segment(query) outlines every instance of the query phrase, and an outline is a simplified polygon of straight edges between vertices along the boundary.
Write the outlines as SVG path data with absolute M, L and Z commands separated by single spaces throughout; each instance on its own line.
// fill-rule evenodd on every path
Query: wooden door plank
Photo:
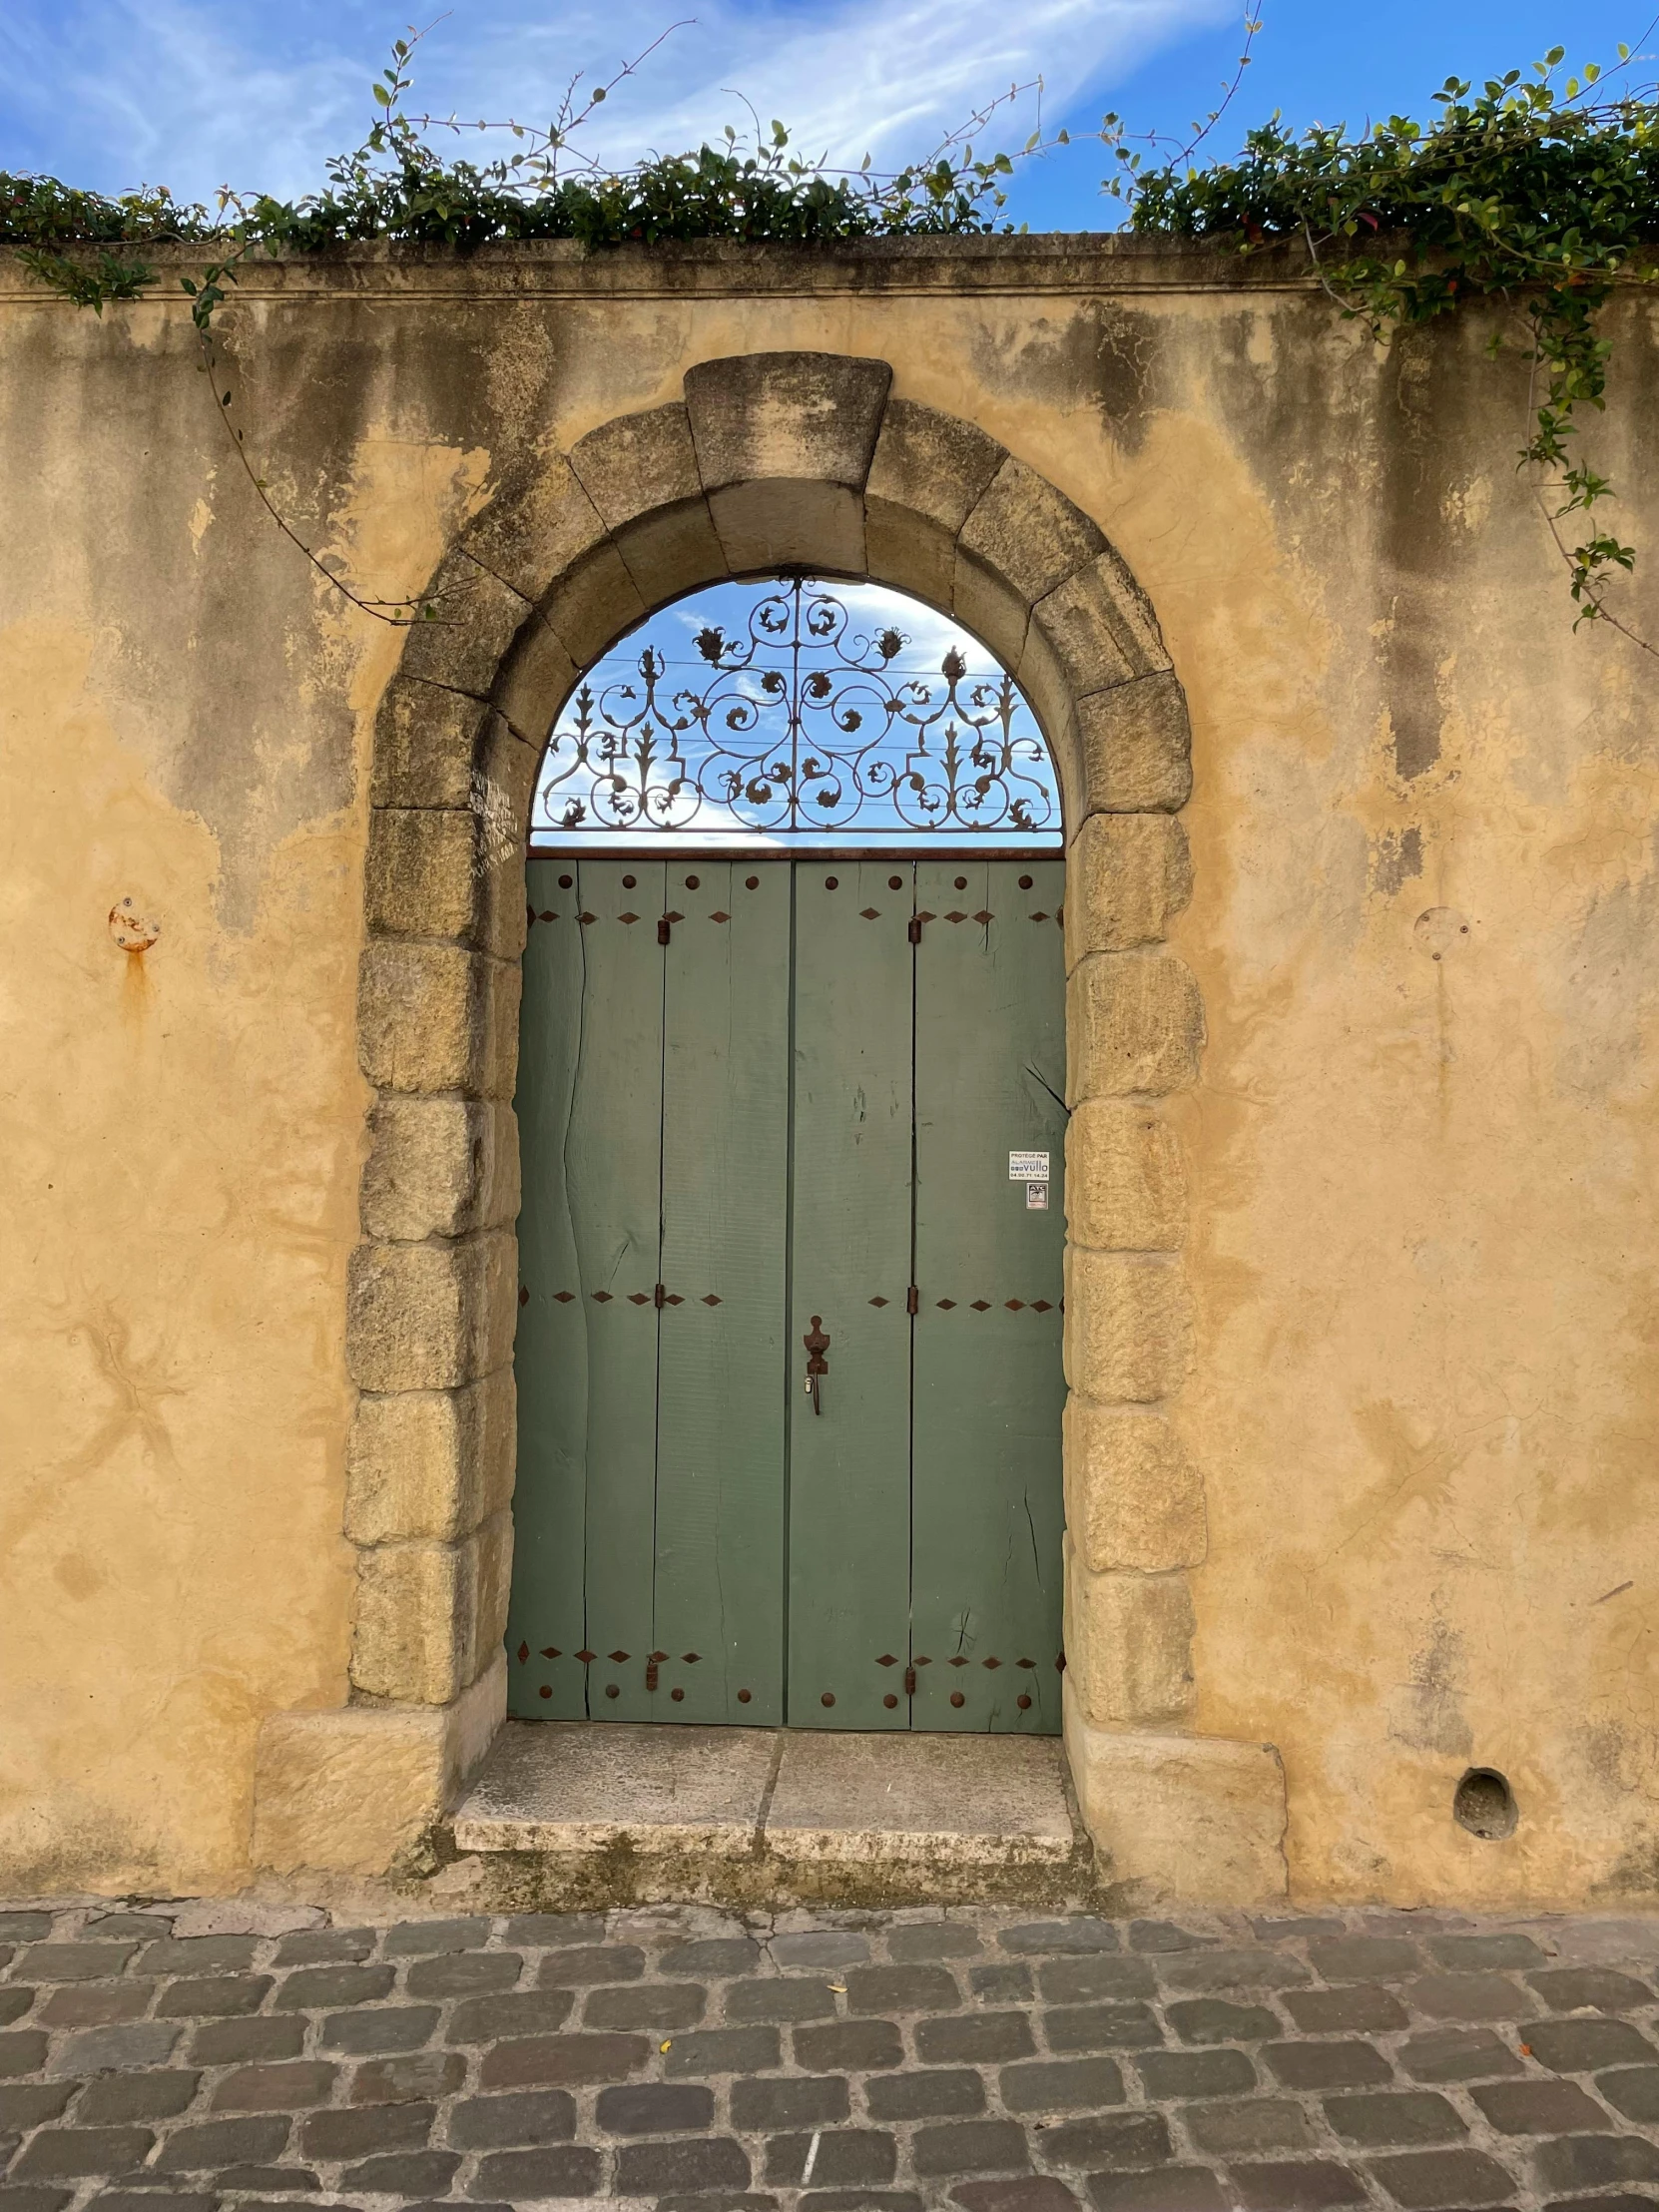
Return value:
M 660 1318 L 655 1647 L 665 1653 L 651 1714 L 658 1720 L 779 1726 L 784 1718 L 785 1266 L 788 1187 L 790 888 L 788 864 L 700 860 L 668 868 L 670 905 L 679 912 L 668 949 L 665 1006 L 662 1280 L 668 1297 Z
M 908 938 L 913 862 L 797 862 L 795 869 L 796 996 L 790 1359 L 790 1476 L 789 1720 L 792 1726 L 873 1729 L 907 1726 L 902 1670 L 906 1659 L 909 1571 L 909 1346 L 912 957 Z M 821 1416 L 802 1387 L 807 1358 L 800 1342 L 817 1313 L 830 1338 Z
M 580 1719 L 586 1712 L 586 1671 L 575 1655 L 584 1645 L 584 1542 L 589 1396 L 585 1316 L 574 1291 L 579 1276 L 564 1159 L 583 1017 L 580 901 L 570 864 L 532 860 L 525 874 L 532 918 L 525 953 L 516 1105 L 524 1194 L 518 1229 L 521 1302 L 515 1349 L 518 1430 L 512 1585 L 507 1634 L 510 1713 L 522 1718 Z
M 582 906 L 583 1022 L 566 1155 L 570 1199 L 588 1371 L 585 1619 L 586 1646 L 597 1655 L 587 1671 L 590 1718 L 647 1720 L 655 1704 L 644 1686 L 651 1649 L 656 1469 L 658 1317 L 653 1295 L 659 1278 L 664 955 L 657 924 L 667 905 L 665 865 L 584 860 L 575 869 Z
M 940 917 L 925 926 L 916 967 L 916 1242 L 919 1309 L 915 1332 L 913 1486 L 913 1633 L 918 1675 L 912 1725 L 930 1729 L 1058 1731 L 1062 1504 L 1060 1458 L 1064 1108 L 1064 979 L 1060 911 L 1064 863 L 1057 861 L 921 862 L 916 901 Z M 1028 1210 L 1023 1187 L 1007 1177 L 1012 1150 L 1047 1152 L 1051 1169 L 1047 1210 Z

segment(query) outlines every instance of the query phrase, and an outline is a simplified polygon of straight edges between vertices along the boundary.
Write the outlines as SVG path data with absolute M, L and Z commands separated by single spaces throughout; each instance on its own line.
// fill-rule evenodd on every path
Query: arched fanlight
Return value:
M 1060 847 L 1061 815 L 1053 760 L 1023 695 L 986 650 L 932 610 L 877 586 L 827 586 L 803 576 L 719 587 L 661 611 L 597 663 L 570 698 L 551 735 L 538 778 L 531 842 L 541 849 L 672 843 L 700 848 L 820 845 L 903 847 L 932 836 L 1005 847 Z

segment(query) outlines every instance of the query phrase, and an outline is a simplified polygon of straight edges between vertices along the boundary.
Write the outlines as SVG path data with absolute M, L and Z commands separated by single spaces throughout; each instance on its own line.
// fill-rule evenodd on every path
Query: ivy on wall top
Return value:
M 1132 143 L 1119 116 L 1107 115 L 1101 133 L 1118 164 L 1104 189 L 1125 204 L 1129 230 L 1144 236 L 1206 240 L 1244 255 L 1292 244 L 1345 315 L 1364 319 L 1379 338 L 1484 300 L 1511 306 L 1533 372 L 1527 434 L 1520 451 L 1569 574 L 1577 622 L 1605 621 L 1651 652 L 1607 602 L 1609 582 L 1634 567 L 1635 551 L 1593 516 L 1612 487 L 1573 447 L 1580 409 L 1604 407 L 1609 347 L 1598 320 L 1620 276 L 1659 275 L 1659 91 L 1630 82 L 1631 56 L 1620 48 L 1616 98 L 1595 68 L 1561 82 L 1562 50 L 1481 87 L 1448 79 L 1427 125 L 1396 115 L 1361 136 L 1319 125 L 1297 138 L 1276 119 L 1249 134 L 1237 159 L 1196 161 L 1193 156 L 1239 88 L 1258 23 L 1246 15 L 1246 51 L 1224 103 L 1173 160 Z M 162 243 L 200 244 L 209 260 L 200 276 L 183 278 L 222 410 L 231 407 L 212 344 L 212 317 L 251 255 L 316 252 L 368 239 L 472 249 L 497 240 L 571 239 L 592 252 L 625 243 L 719 239 L 820 247 L 874 237 L 975 234 L 1003 226 L 1009 155 L 974 153 L 993 115 L 1030 85 L 992 100 L 922 162 L 892 173 L 838 170 L 796 154 L 785 125 L 619 169 L 585 156 L 574 141 L 581 126 L 646 57 L 627 62 L 608 83 L 572 89 L 547 127 L 470 125 L 405 110 L 415 36 L 394 44 L 391 64 L 372 87 L 377 116 L 361 148 L 328 162 L 326 188 L 291 202 L 225 189 L 214 212 L 155 188 L 110 198 L 48 177 L 0 174 L 0 236 L 44 282 L 85 307 L 140 296 L 158 280 L 142 250 Z M 328 580 L 366 611 L 397 622 L 432 612 L 354 593 L 288 528 L 245 454 L 249 477 L 277 522 Z M 439 153 L 434 133 L 505 132 L 506 152 L 478 162 Z M 1036 132 L 1023 154 L 1068 143 Z
M 1433 98 L 1436 114 L 1426 126 L 1396 115 L 1357 139 L 1339 127 L 1316 126 L 1297 139 L 1276 120 L 1250 133 L 1239 158 L 1198 167 L 1180 161 L 1149 165 L 1113 115 L 1105 126 L 1120 167 L 1106 188 L 1128 202 L 1130 228 L 1141 234 L 1218 240 L 1246 255 L 1284 241 L 1297 244 L 1345 314 L 1364 318 L 1379 336 L 1452 312 L 1472 300 L 1499 300 L 1515 308 L 1534 371 L 1529 432 L 1518 459 L 1535 472 L 1551 530 L 1568 565 L 1579 620 L 1609 620 L 1640 644 L 1605 603 L 1607 581 L 1634 566 L 1634 550 L 1588 518 L 1612 487 L 1569 447 L 1579 408 L 1604 408 L 1609 345 L 1596 321 L 1622 272 L 1659 275 L 1651 249 L 1659 244 L 1659 100 L 1652 85 L 1598 100 L 1599 69 L 1557 83 L 1564 50 L 1556 48 L 1527 75 L 1515 70 L 1473 92 L 1469 81 L 1449 79 Z M 1585 516 L 1588 536 L 1571 546 L 1559 527 L 1573 515 Z M 1619 74 L 1630 71 L 1629 49 L 1619 48 Z

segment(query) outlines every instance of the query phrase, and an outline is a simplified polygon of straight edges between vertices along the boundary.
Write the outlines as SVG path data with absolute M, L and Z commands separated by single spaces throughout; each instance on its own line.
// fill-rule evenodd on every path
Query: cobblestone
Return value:
M 1453 1915 L 1201 1916 L 1117 1924 L 1092 1916 L 1032 1920 L 996 1910 L 734 1917 L 695 1907 L 578 1915 L 471 1916 L 283 1934 L 175 1935 L 168 1906 L 0 1913 L 0 2212 L 348 2212 L 511 2211 L 564 2199 L 631 2199 L 672 2212 L 1318 2212 L 1357 2204 L 1390 2212 L 1659 2212 L 1659 1923 L 1472 1922 Z

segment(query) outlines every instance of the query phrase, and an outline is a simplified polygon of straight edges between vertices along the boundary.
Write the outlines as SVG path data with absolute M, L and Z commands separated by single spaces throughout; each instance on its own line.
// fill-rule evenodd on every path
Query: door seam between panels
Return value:
M 657 1609 L 662 1423 L 662 1354 L 665 1307 L 659 1300 L 657 1287 L 662 1284 L 665 1247 L 666 1137 L 666 1071 L 668 1036 L 669 961 L 672 944 L 662 946 L 662 971 L 659 1014 L 658 1217 L 658 1229 L 653 1276 L 654 1353 L 653 1461 L 651 1557 L 650 1645 L 646 1658 L 648 1684 L 656 1672 L 651 1655 L 659 1648 Z M 663 862 L 662 912 L 668 911 L 668 862 Z M 647 1716 L 654 1711 L 648 1702 Z
M 914 1680 L 915 1454 L 917 1312 L 907 1318 L 906 1527 L 907 1545 L 906 1605 L 906 1663 L 908 1678 Z M 917 1225 L 918 1184 L 917 1103 L 917 1014 L 921 939 L 908 933 L 910 960 L 909 1156 L 909 1284 L 918 1286 L 916 1305 L 919 1310 Z M 910 859 L 912 917 L 919 908 L 919 858 Z M 913 1733 L 915 1694 L 906 1695 L 905 1729 Z
M 578 920 L 576 930 L 579 953 L 579 976 L 576 1048 L 561 1151 L 564 1202 L 571 1233 L 586 1352 L 582 1510 L 581 1650 L 590 1650 L 588 1527 L 594 1471 L 592 1443 L 593 1374 L 592 1316 L 582 1286 L 582 1254 L 576 1233 L 576 1217 L 572 1197 L 570 1148 L 583 1072 L 589 992 L 585 931 Z M 591 1722 L 591 1666 L 582 1665 L 582 1703 L 584 1717 Z M 581 861 L 574 865 L 577 913 L 584 910 Z
M 794 1345 L 797 1094 L 798 919 L 797 891 L 799 862 L 781 862 L 787 869 L 789 924 L 788 949 L 786 1151 L 783 1370 L 783 1537 L 780 1674 L 780 1727 L 790 1724 L 793 1555 L 793 1349 Z

